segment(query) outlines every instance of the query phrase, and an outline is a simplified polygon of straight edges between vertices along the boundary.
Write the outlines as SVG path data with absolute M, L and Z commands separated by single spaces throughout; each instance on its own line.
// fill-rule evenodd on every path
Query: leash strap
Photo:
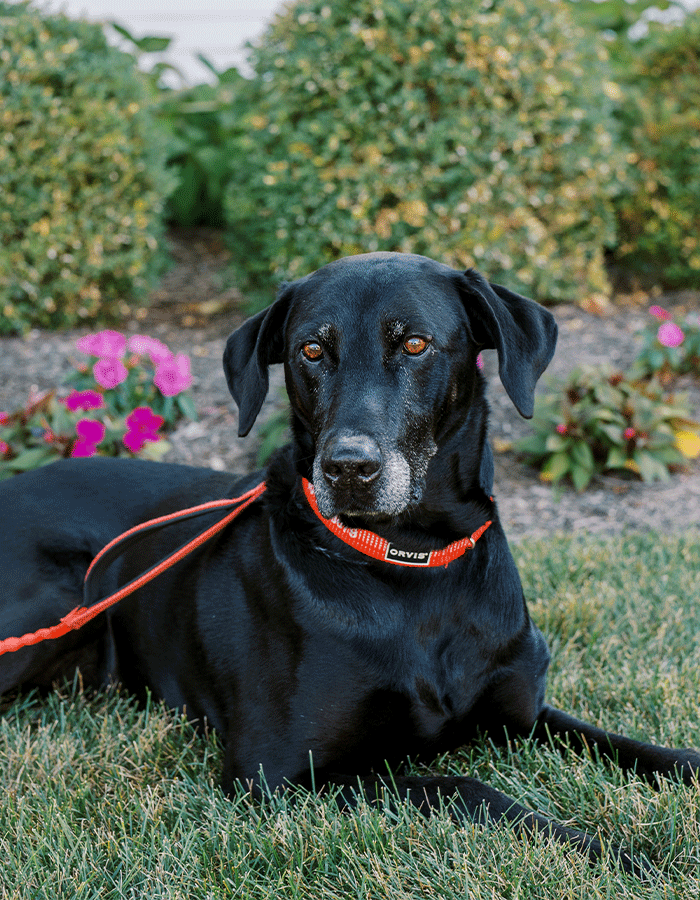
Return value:
M 84 606 L 76 607 L 60 620 L 59 624 L 17 637 L 11 637 L 0 641 L 0 655 L 50 639 L 55 639 L 82 627 L 98 615 L 159 575 L 224 528 L 265 491 L 267 485 L 263 482 L 237 498 L 214 501 L 144 522 L 127 531 L 110 542 L 96 555 L 86 573 L 84 583 Z M 113 594 L 95 603 L 99 574 L 145 533 L 157 530 L 177 521 L 183 521 L 218 509 L 236 507 L 223 518 L 202 532 Z
M 433 551 L 412 551 L 400 549 L 373 532 L 363 529 L 356 529 L 343 526 L 337 518 L 327 519 L 320 513 L 316 500 L 314 487 L 306 478 L 302 479 L 304 492 L 313 511 L 326 527 L 342 541 L 362 553 L 378 560 L 404 566 L 421 567 L 446 567 L 449 563 L 463 555 L 468 550 L 473 549 L 476 543 L 493 522 L 488 521 L 470 536 L 457 540 L 441 550 Z

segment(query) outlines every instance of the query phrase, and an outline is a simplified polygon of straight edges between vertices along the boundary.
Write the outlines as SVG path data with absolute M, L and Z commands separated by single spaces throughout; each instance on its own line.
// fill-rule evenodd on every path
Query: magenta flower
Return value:
M 138 452 L 146 441 L 152 441 L 156 442 L 161 439 L 156 430 L 165 422 L 163 417 L 156 415 L 147 407 L 139 407 L 126 418 L 127 430 L 122 440 L 127 449 L 134 453 Z
M 105 330 L 91 335 L 86 335 L 78 340 L 76 346 L 82 352 L 91 355 L 102 357 L 121 358 L 124 354 L 126 347 L 126 338 L 118 332 L 111 330 Z
M 95 454 L 97 445 L 104 437 L 106 429 L 102 423 L 94 420 L 86 419 L 82 419 L 76 425 L 76 431 L 78 438 L 71 452 L 71 457 L 89 457 Z
M 0 441 L 0 456 L 3 456 L 8 453 L 10 448 L 8 444 L 4 441 Z
M 84 457 L 91 457 L 95 455 L 97 446 L 86 441 L 77 440 L 71 451 L 71 457 L 75 458 Z
M 95 444 L 99 443 L 104 437 L 106 431 L 104 424 L 98 421 L 89 419 L 82 419 L 76 425 L 76 432 L 80 438 Z
M 190 387 L 192 382 L 189 357 L 183 353 L 161 361 L 157 364 L 154 379 L 154 383 L 164 396 L 173 396 Z
M 148 355 L 153 363 L 155 365 L 164 360 L 170 358 L 172 354 L 169 348 L 162 342 L 155 338 L 144 335 L 134 335 L 128 339 L 126 346 L 130 350 L 141 355 Z
M 567 433 L 568 429 L 566 424 L 565 423 L 561 423 L 556 426 L 556 430 L 560 435 L 564 435 Z
M 661 321 L 667 321 L 671 318 L 671 314 L 665 309 L 657 305 L 652 305 L 649 310 L 649 313 L 656 318 Z
M 4 411 L 0 411 L 0 425 L 2 425 L 6 424 L 9 420 L 9 413 L 8 413 Z
M 68 410 L 73 411 L 79 410 L 86 411 L 105 407 L 105 403 L 102 395 L 95 391 L 87 390 L 80 392 L 73 390 L 67 399 L 62 401 Z
M 102 358 L 93 366 L 93 375 L 98 384 L 106 389 L 110 389 L 114 388 L 123 382 L 128 377 L 128 370 L 118 358 Z
M 623 436 L 625 440 L 632 440 L 636 435 L 636 431 L 633 427 L 629 427 L 624 430 Z
M 657 335 L 659 342 L 664 346 L 670 348 L 678 347 L 684 341 L 684 334 L 682 330 L 677 324 L 670 322 L 665 322 L 659 327 Z

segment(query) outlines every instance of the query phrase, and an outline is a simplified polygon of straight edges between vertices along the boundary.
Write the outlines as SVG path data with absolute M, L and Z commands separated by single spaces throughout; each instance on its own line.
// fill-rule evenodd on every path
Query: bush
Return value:
M 460 267 L 476 265 L 493 278 L 541 299 L 588 298 L 609 292 L 603 265 L 603 247 L 614 241 L 614 215 L 610 199 L 624 178 L 624 160 L 616 153 L 617 137 L 612 116 L 616 86 L 610 83 L 602 43 L 573 25 L 566 7 L 550 0 L 393 0 L 389 2 L 300 0 L 276 19 L 251 57 L 257 75 L 253 107 L 247 117 L 248 136 L 240 142 L 225 206 L 239 252 L 253 267 L 260 258 L 270 262 L 273 276 L 294 277 L 345 254 L 383 249 L 423 253 Z
M 160 340 L 144 335 L 134 335 L 128 338 L 118 332 L 107 330 L 81 337 L 76 344 L 79 351 L 91 357 L 90 366 L 80 362 L 64 381 L 74 389 L 66 396 L 58 397 L 56 389 L 30 397 L 24 408 L 11 412 L 0 409 L 0 480 L 46 464 L 58 457 L 103 455 L 112 456 L 137 454 L 158 460 L 171 448 L 158 432 L 162 425 L 169 431 L 182 416 L 197 418 L 191 397 L 185 392 L 191 383 L 189 358 L 182 354 L 175 355 Z
M 243 124 L 249 105 L 248 91 L 250 84 L 233 68 L 220 73 L 210 67 L 216 78 L 216 84 L 201 84 L 186 90 L 163 93 L 157 114 L 170 131 L 168 163 L 176 178 L 176 184 L 169 198 L 167 210 L 168 219 L 182 226 L 204 225 L 222 228 L 225 224 L 223 201 L 226 186 L 231 176 L 232 160 L 236 160 L 235 142 L 243 137 Z
M 32 325 L 45 327 L 68 326 L 93 318 L 128 314 L 134 302 L 143 296 L 157 268 L 158 239 L 162 228 L 162 208 L 171 181 L 164 168 L 165 138 L 153 123 L 147 86 L 131 57 L 108 46 L 100 26 L 37 12 L 27 5 L 0 4 L 0 115 L 3 127 L 0 142 L 0 188 L 3 200 L 0 215 L 0 334 L 25 329 Z
M 689 15 L 681 27 L 655 28 L 648 39 L 628 61 L 627 79 L 623 117 L 626 144 L 630 149 L 628 158 L 633 170 L 631 190 L 620 197 L 618 205 L 620 243 L 615 252 L 616 259 L 623 267 L 633 270 L 644 280 L 670 287 L 698 287 L 700 279 L 700 10 Z
M 585 489 L 595 474 L 617 470 L 633 472 L 647 482 L 668 479 L 671 471 L 683 467 L 688 459 L 698 455 L 700 424 L 690 419 L 686 398 L 665 395 L 657 382 L 637 382 L 622 374 L 600 367 L 583 367 L 572 372 L 564 383 L 555 385 L 555 391 L 537 399 L 532 425 L 534 434 L 518 442 L 516 446 L 528 462 L 541 468 L 541 479 L 555 483 L 568 476 L 577 490 Z

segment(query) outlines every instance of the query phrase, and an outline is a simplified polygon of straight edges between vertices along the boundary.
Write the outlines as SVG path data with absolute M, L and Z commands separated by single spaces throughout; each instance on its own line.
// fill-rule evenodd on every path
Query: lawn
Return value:
M 153 704 L 142 710 L 118 692 L 86 696 L 74 682 L 42 700 L 30 694 L 5 704 L 0 722 L 0 898 L 84 899 L 253 897 L 258 898 L 500 898 L 687 898 L 700 896 L 700 788 L 664 783 L 659 791 L 596 761 L 519 741 L 499 749 L 486 738 L 428 765 L 431 772 L 473 773 L 523 802 L 568 823 L 644 852 L 663 872 L 657 880 L 642 884 L 611 866 L 594 866 L 543 837 L 522 841 L 507 827 L 457 826 L 442 814 L 425 821 L 414 809 L 361 807 L 355 815 L 339 814 L 332 803 L 306 794 L 252 803 L 244 792 L 228 802 L 217 787 L 222 749 L 214 736 L 195 733 L 185 718 Z M 551 702 L 609 729 L 671 745 L 700 747 L 700 532 L 690 532 L 680 537 L 629 537 L 597 541 L 582 535 L 515 548 L 532 614 L 549 639 L 553 652 L 549 696 Z

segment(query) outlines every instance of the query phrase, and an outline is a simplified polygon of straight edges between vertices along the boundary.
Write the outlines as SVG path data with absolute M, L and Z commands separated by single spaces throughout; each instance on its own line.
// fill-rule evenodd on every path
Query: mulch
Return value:
M 122 332 L 150 334 L 161 339 L 174 351 L 190 354 L 194 379 L 192 393 L 199 415 L 197 422 L 183 422 L 169 438 L 172 447 L 165 460 L 237 472 L 253 470 L 263 422 L 285 405 L 281 367 L 272 372 L 269 398 L 250 436 L 237 438 L 237 412 L 223 377 L 221 360 L 227 335 L 244 320 L 243 299 L 236 287 L 225 281 L 229 253 L 217 233 L 201 229 L 171 235 L 174 264 L 163 280 L 143 318 L 123 323 Z M 527 431 L 528 425 L 516 412 L 498 380 L 496 355 L 489 351 L 485 363 L 491 407 L 490 434 L 497 449 L 495 488 L 500 514 L 509 537 L 513 542 L 573 531 L 615 536 L 631 529 L 663 534 L 700 526 L 700 465 L 697 461 L 667 483 L 647 485 L 633 479 L 598 477 L 582 495 L 565 486 L 553 487 L 540 481 L 536 472 L 522 464 L 507 446 Z M 561 305 L 552 309 L 561 329 L 557 352 L 538 390 L 546 390 L 547 374 L 562 377 L 580 364 L 611 365 L 624 370 L 632 361 L 639 347 L 635 336 L 647 319 L 646 304 L 618 307 L 608 316 L 594 316 L 573 305 Z M 56 333 L 33 329 L 24 337 L 0 337 L 0 410 L 12 410 L 25 404 L 30 393 L 51 389 L 81 356 L 74 346 L 77 339 L 91 329 L 85 328 Z M 697 379 L 684 378 L 676 386 L 677 391 L 688 392 L 692 416 L 700 420 L 700 385 Z M 700 294 L 653 298 L 662 305 L 684 304 L 700 308 Z

